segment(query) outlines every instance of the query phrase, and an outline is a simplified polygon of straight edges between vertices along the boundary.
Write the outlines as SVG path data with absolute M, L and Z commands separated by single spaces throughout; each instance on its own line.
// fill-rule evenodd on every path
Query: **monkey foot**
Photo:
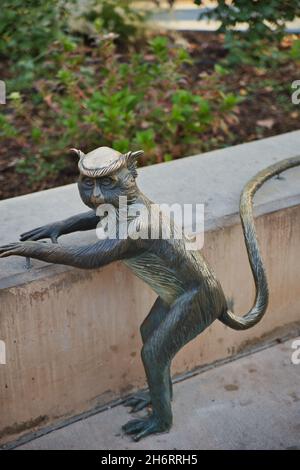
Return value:
M 145 391 L 140 391 L 142 392 L 139 392 L 133 396 L 128 398 L 123 404 L 125 406 L 132 407 L 131 412 L 136 412 L 141 410 L 145 408 L 151 404 L 151 400 L 149 392 Z
M 132 420 L 122 426 L 122 430 L 127 434 L 133 434 L 133 441 L 138 441 L 142 438 L 155 433 L 165 432 L 169 430 L 170 426 L 163 425 L 163 423 L 156 418 L 152 414 L 150 417 Z

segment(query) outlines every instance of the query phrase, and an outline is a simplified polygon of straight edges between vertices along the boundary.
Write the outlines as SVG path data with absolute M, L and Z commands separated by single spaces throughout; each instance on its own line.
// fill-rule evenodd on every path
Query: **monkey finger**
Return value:
M 12 252 L 4 252 L 0 254 L 0 258 L 4 258 L 10 256 L 12 256 Z
M 38 234 L 34 235 L 33 235 L 29 237 L 20 237 L 20 241 L 36 241 L 44 237 L 42 237 Z
M 32 241 L 34 242 L 26 241 L 24 242 L 16 242 L 1 246 L 0 249 L 0 255 L 4 255 L 2 257 L 12 256 L 13 255 L 30 256 L 30 251 L 31 251 L 36 248 L 39 244 L 43 243 L 43 244 L 47 242 L 40 242 Z
M 31 240 L 32 241 L 38 240 L 42 238 L 46 238 L 47 236 L 47 235 L 44 230 L 40 229 L 38 230 L 33 231 L 29 234 L 23 234 L 20 236 L 20 240 L 23 241 Z
M 7 245 L 0 246 L 0 253 L 16 248 L 18 246 L 20 246 L 20 242 L 13 242 L 15 243 L 5 244 Z
M 11 250 L 1 252 L 0 250 L 0 258 L 3 258 L 11 256 L 17 255 L 19 254 L 18 250 L 11 249 Z
M 42 227 L 38 227 L 38 228 L 33 229 L 29 231 L 25 232 L 20 235 L 20 238 L 25 239 L 27 239 L 32 236 L 36 235 L 36 234 L 41 232 L 42 231 Z

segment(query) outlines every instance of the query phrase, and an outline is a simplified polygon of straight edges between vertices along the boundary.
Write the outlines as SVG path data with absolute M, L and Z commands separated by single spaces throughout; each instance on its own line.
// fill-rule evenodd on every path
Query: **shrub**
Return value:
M 224 116 L 231 114 L 238 100 L 237 96 L 233 94 L 226 95 L 215 88 L 212 100 L 202 97 L 200 89 L 197 93 L 190 91 L 189 75 L 193 65 L 190 55 L 181 47 L 174 45 L 171 39 L 163 36 L 152 37 L 144 44 L 142 52 L 137 52 L 133 49 L 126 55 L 120 56 L 111 37 L 103 36 L 98 44 L 87 50 L 83 43 L 78 42 L 72 51 L 66 51 L 60 42 L 51 51 L 52 73 L 46 78 L 39 79 L 35 84 L 39 105 L 30 102 L 28 97 L 22 93 L 9 98 L 7 111 L 14 110 L 13 114 L 8 114 L 6 124 L 7 138 L 13 135 L 12 123 L 17 121 L 20 128 L 26 122 L 27 132 L 22 131 L 22 142 L 27 142 L 22 148 L 23 159 L 18 166 L 18 170 L 26 173 L 32 179 L 43 179 L 50 175 L 55 175 L 68 164 L 66 149 L 75 146 L 87 151 L 100 145 L 108 145 L 122 152 L 132 149 L 144 148 L 145 152 L 144 164 L 162 161 L 207 149 L 206 143 L 201 141 L 201 133 L 213 126 L 217 129 Z
M 300 14 L 300 7 L 299 2 L 288 0 L 259 0 L 255 1 L 251 0 L 234 0 L 230 2 L 223 0 L 219 0 L 217 7 L 207 14 L 208 18 L 214 18 L 222 22 L 218 32 L 225 34 L 225 42 L 229 51 L 228 60 L 233 64 L 242 62 L 259 64 L 267 62 L 271 64 L 275 54 L 278 54 L 278 47 L 284 35 L 285 25 L 287 21 L 291 21 Z M 240 23 L 247 23 L 248 30 L 244 32 L 234 30 Z
M 41 70 L 38 64 L 43 64 L 46 56 L 51 45 L 60 38 L 62 38 L 67 28 L 68 11 L 65 6 L 65 2 L 54 0 L 2 0 L 0 12 L 0 57 L 10 63 L 10 73 L 14 78 L 11 82 L 11 88 L 14 90 L 29 87 L 38 76 Z M 75 0 L 69 0 L 69 5 Z
M 130 0 L 88 0 L 84 12 L 84 16 L 87 21 L 94 26 L 94 30 L 97 32 L 112 32 L 116 34 L 121 42 L 126 41 L 126 42 L 135 37 L 140 29 L 141 23 L 143 23 L 147 15 L 141 8 L 136 8 L 136 1 Z
M 228 55 L 227 60 L 232 66 L 243 62 L 257 65 L 262 64 L 270 64 L 279 58 L 278 47 L 283 37 L 286 23 L 293 20 L 300 15 L 300 5 L 298 1 L 290 0 L 217 0 L 217 6 L 209 10 L 205 9 L 199 14 L 199 19 L 204 17 L 221 22 L 218 32 L 225 34 L 225 44 L 228 50 Z M 243 32 L 233 29 L 243 22 L 247 25 L 247 31 Z M 201 6 L 203 0 L 193 0 L 196 5 Z
M 101 145 L 108 145 L 122 152 L 140 148 L 145 150 L 144 164 L 162 161 L 209 149 L 209 143 L 201 140 L 202 133 L 208 129 L 226 129 L 226 117 L 231 116 L 240 97 L 232 93 L 226 94 L 212 81 L 212 97 L 202 96 L 201 91 L 191 92 L 193 61 L 185 48 L 176 44 L 172 37 L 152 34 L 142 38 L 138 45 L 133 41 L 123 48 L 121 39 L 135 34 L 136 21 L 141 15 L 133 13 L 133 3 L 113 0 L 90 0 L 93 7 L 89 12 L 89 20 L 93 26 L 92 36 L 70 33 L 68 16 L 70 12 L 53 0 L 47 2 L 11 0 L 13 14 L 11 18 L 7 4 L 3 16 L 6 27 L 0 47 L 0 52 L 5 58 L 10 76 L 8 102 L 1 119 L 1 139 L 23 155 L 16 169 L 27 174 L 31 181 L 52 178 L 71 164 L 65 150 L 74 146 L 86 151 Z M 16 74 L 15 66 L 27 73 Z M 78 0 L 73 0 L 74 9 Z M 14 20 L 17 30 L 12 28 Z M 114 41 L 117 33 L 119 42 Z M 36 22 L 36 28 L 30 28 Z M 102 10 L 96 11 L 101 6 Z

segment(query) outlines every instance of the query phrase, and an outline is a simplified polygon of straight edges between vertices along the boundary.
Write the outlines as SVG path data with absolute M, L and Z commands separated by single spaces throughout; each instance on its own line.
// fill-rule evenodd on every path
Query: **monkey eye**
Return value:
M 91 178 L 86 177 L 86 178 L 83 179 L 83 183 L 87 186 L 93 186 L 94 184 L 94 180 Z
M 112 178 L 108 177 L 105 177 L 101 178 L 101 185 L 105 186 L 109 186 L 113 184 L 114 182 L 114 180 Z

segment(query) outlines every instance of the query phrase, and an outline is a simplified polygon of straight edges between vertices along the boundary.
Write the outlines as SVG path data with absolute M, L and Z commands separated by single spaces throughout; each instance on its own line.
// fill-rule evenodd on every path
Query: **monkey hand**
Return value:
M 0 247 L 0 258 L 4 258 L 10 256 L 22 256 L 29 257 L 34 255 L 35 253 L 44 243 L 33 242 L 31 241 L 28 241 L 24 242 L 16 242 L 1 246 Z
M 36 228 L 30 231 L 21 234 L 20 239 L 21 241 L 25 241 L 29 240 L 33 241 L 43 239 L 50 238 L 52 242 L 53 243 L 57 243 L 57 240 L 60 235 L 62 235 L 62 226 L 63 225 L 58 222 L 52 224 L 48 224 L 44 226 Z

